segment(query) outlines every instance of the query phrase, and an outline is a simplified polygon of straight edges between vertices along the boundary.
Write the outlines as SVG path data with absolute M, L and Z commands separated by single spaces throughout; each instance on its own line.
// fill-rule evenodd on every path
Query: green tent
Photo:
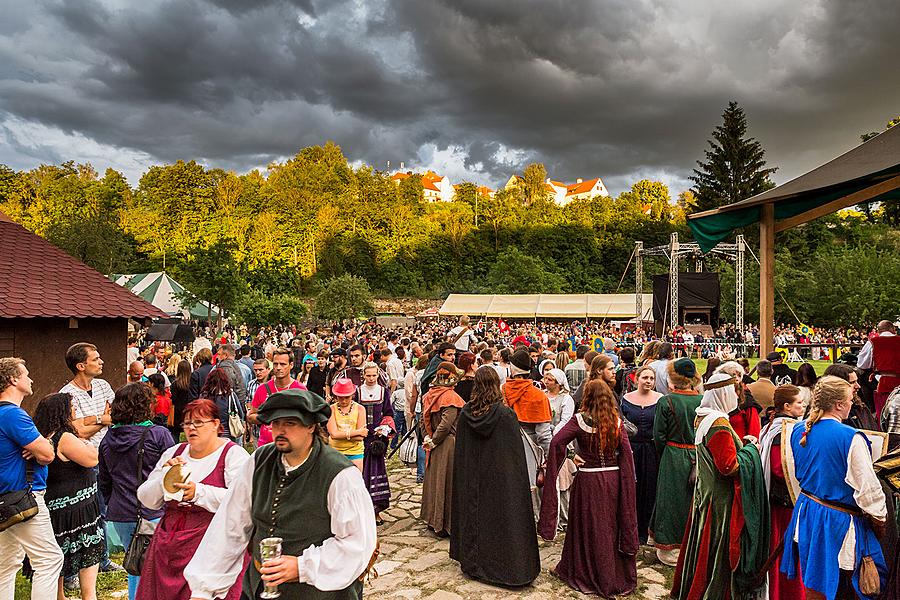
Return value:
M 218 310 L 214 305 L 210 313 L 205 302 L 198 303 L 186 309 L 174 295 L 185 292 L 184 287 L 164 272 L 154 272 L 154 273 L 115 275 L 110 276 L 117 284 L 121 285 L 168 314 L 174 316 L 180 316 L 196 320 L 206 320 L 211 313 L 211 319 L 218 320 Z

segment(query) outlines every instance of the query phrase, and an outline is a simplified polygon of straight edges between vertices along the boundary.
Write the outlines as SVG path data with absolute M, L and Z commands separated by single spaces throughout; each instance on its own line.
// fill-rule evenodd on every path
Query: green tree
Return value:
M 332 321 L 340 321 L 371 316 L 374 312 L 374 305 L 368 284 L 365 279 L 348 274 L 344 274 L 330 279 L 323 284 L 321 290 L 315 300 L 315 312 L 318 317 Z
M 281 294 L 269 296 L 252 290 L 242 298 L 235 311 L 234 317 L 237 322 L 246 324 L 251 327 L 269 326 L 274 324 L 289 325 L 299 325 L 308 314 L 308 307 L 297 297 Z
M 515 294 L 538 293 L 562 293 L 565 286 L 565 279 L 557 273 L 546 268 L 541 260 L 523 252 L 514 246 L 511 246 L 498 255 L 485 280 L 483 290 L 486 293 Z
M 778 168 L 766 168 L 763 146 L 754 138 L 746 136 L 748 128 L 745 113 L 733 100 L 723 112 L 723 123 L 715 128 L 712 134 L 713 139 L 708 141 L 709 149 L 705 151 L 706 161 L 697 161 L 698 167 L 690 178 L 695 184 L 693 191 L 697 199 L 696 210 L 701 211 L 740 201 L 774 187 L 770 177 Z
M 522 199 L 526 205 L 530 205 L 542 201 L 550 199 L 551 193 L 548 188 L 547 179 L 547 173 L 546 169 L 542 163 L 531 163 L 524 169 L 522 179 L 520 186 L 522 195 Z
M 188 256 L 185 261 L 176 267 L 175 272 L 187 291 L 179 298 L 186 307 L 203 301 L 219 306 L 220 320 L 224 317 L 222 313 L 234 310 L 248 291 L 248 286 L 233 255 L 234 245 L 225 240 L 221 240 L 206 248 L 198 248 Z

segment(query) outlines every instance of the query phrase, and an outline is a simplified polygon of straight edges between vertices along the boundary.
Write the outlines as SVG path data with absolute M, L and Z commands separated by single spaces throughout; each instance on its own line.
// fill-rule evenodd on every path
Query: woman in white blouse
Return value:
M 137 494 L 142 504 L 153 509 L 165 508 L 165 514 L 158 526 L 146 554 L 142 573 L 143 577 L 135 597 L 140 600 L 163 598 L 167 600 L 190 599 L 190 591 L 182 573 L 197 549 L 214 515 L 249 456 L 242 447 L 219 435 L 222 425 L 216 404 L 209 400 L 201 399 L 190 403 L 184 409 L 182 426 L 188 441 L 165 451 L 146 481 L 138 489 Z M 240 597 L 241 581 L 239 577 L 227 596 L 227 600 L 236 600 Z M 166 477 L 171 468 L 173 473 Z

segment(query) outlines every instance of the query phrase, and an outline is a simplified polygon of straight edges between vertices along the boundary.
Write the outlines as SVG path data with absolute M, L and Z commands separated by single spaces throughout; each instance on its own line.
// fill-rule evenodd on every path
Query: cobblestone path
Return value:
M 457 563 L 449 559 L 449 540 L 437 538 L 418 518 L 421 495 L 421 484 L 416 484 L 414 471 L 392 460 L 389 466 L 392 495 L 392 507 L 381 515 L 386 522 L 379 529 L 381 555 L 376 567 L 379 576 L 366 584 L 364 594 L 365 598 L 405 598 L 409 600 L 523 599 L 597 598 L 574 591 L 549 572 L 557 563 L 562 549 L 564 535 L 560 534 L 554 542 L 539 541 L 542 569 L 541 574 L 531 586 L 519 589 L 503 589 L 465 578 Z M 651 549 L 643 547 L 638 560 L 638 589 L 628 599 L 658 599 L 667 598 L 673 570 L 655 561 L 655 555 Z M 649 560 L 645 563 L 644 554 Z

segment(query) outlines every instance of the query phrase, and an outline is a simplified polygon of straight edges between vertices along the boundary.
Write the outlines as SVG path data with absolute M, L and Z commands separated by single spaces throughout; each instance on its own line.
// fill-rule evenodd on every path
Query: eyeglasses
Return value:
M 182 429 L 186 430 L 192 427 L 195 429 L 198 429 L 206 423 L 212 422 L 212 420 L 193 420 L 195 421 L 186 422 L 182 423 Z

